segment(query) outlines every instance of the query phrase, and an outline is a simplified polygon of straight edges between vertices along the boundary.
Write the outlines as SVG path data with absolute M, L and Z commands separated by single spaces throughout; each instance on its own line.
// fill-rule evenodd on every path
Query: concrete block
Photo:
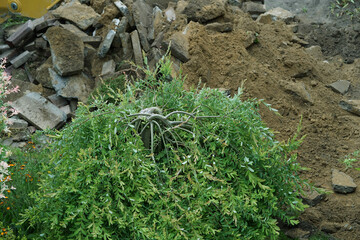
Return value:
M 130 34 L 132 43 L 135 60 L 135 63 L 140 66 L 143 66 L 143 58 L 142 54 L 140 41 L 138 32 L 139 31 L 135 30 Z
M 12 60 L 9 62 L 16 68 L 17 68 L 24 64 L 25 62 L 29 60 L 32 54 L 31 52 L 27 51 L 24 52 L 16 57 Z

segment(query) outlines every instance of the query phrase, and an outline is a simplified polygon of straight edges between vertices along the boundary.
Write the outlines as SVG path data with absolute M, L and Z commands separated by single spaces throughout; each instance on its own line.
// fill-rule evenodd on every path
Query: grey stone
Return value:
M 161 48 L 164 37 L 164 32 L 160 32 L 155 39 L 151 46 L 152 47 L 154 47 Z
M 123 19 L 122 17 L 118 27 L 117 32 L 118 34 L 123 33 L 127 31 L 129 25 L 128 23 L 128 19 L 125 17 L 123 17 Z
M 215 22 L 216 23 L 211 23 L 206 25 L 206 29 L 209 30 L 219 32 L 223 32 L 221 33 L 227 32 L 231 32 L 233 29 L 233 24 L 228 22 L 229 23 L 225 23 Z
M 167 21 L 170 22 L 175 21 L 176 19 L 176 13 L 173 7 L 170 7 L 166 9 L 165 12 L 165 16 Z
M 0 59 L 7 58 L 5 59 L 10 60 L 17 56 L 18 56 L 19 53 L 17 49 L 10 49 L 6 51 L 1 54 L 0 55 Z
M 76 1 L 71 2 L 59 7 L 51 13 L 55 16 L 58 17 L 74 22 L 80 29 L 85 30 L 91 26 L 100 16 L 99 14 L 95 12 L 93 8 L 84 4 L 80 4 L 80 3 Z
M 66 76 L 73 75 L 79 73 L 83 70 L 84 66 L 84 44 L 80 37 L 68 30 L 56 26 L 48 29 L 46 35 L 50 44 L 53 64 L 54 69 L 62 76 Z
M 83 73 L 77 75 L 73 75 L 68 77 L 62 77 L 56 73 L 56 72 L 49 68 L 49 71 L 51 79 L 53 86 L 57 93 L 59 95 L 65 98 L 75 98 L 82 102 L 86 103 L 90 94 L 94 88 L 94 84 L 93 80 L 88 77 Z
M 339 104 L 341 108 L 347 111 L 356 115 L 360 116 L 360 100 L 341 100 Z
M 32 54 L 32 53 L 28 51 L 25 51 L 19 55 L 9 62 L 16 68 L 17 68 L 24 64 L 25 62 L 29 60 Z
M 350 87 L 350 82 L 346 80 L 341 80 L 337 81 L 333 83 L 328 86 L 329 87 L 334 91 L 343 95 L 343 94 L 347 93 Z
M 13 142 L 17 142 L 28 141 L 30 138 L 31 137 L 29 131 L 28 132 L 27 128 L 23 131 L 19 132 L 13 136 L 12 137 Z
M 266 12 L 265 15 L 270 15 L 274 21 L 281 20 L 285 22 L 285 23 L 289 23 L 293 21 L 294 21 L 295 15 L 292 13 L 282 8 L 278 7 L 273 9 L 272 9 Z
M 177 32 L 172 35 L 171 36 L 168 41 L 163 42 L 164 49 L 167 49 L 170 44 L 170 46 L 171 54 L 178 59 L 185 63 L 185 62 L 189 61 L 190 57 L 189 50 L 189 44 L 187 35 L 182 32 Z
M 163 30 L 162 28 L 164 23 L 163 20 L 163 13 L 161 9 L 159 7 L 155 6 L 153 9 L 153 23 L 150 31 L 153 31 L 154 39 L 158 36 L 159 33 Z
M 10 46 L 6 44 L 2 44 L 1 46 L 0 44 L 0 53 L 2 53 L 6 51 L 10 50 Z
M 266 12 L 265 7 L 263 4 L 249 1 L 250 2 L 247 2 L 243 3 L 242 8 L 243 11 L 252 14 L 261 14 Z
M 28 62 L 27 62 L 24 67 L 24 69 L 29 81 L 32 83 L 34 83 L 35 79 L 33 75 L 31 70 L 30 69 Z
M 12 117 L 7 120 L 7 123 L 10 130 L 16 130 L 27 129 L 28 125 L 28 123 L 24 120 L 20 119 L 17 117 Z
M 135 30 L 130 34 L 133 48 L 134 56 L 136 65 L 143 66 L 143 58 L 141 48 L 139 37 L 137 30 Z
M 101 75 L 104 76 L 106 75 L 115 73 L 116 64 L 114 60 L 110 60 L 106 62 L 103 65 Z
M 309 190 L 311 191 L 306 191 L 304 195 L 301 196 L 301 199 L 302 197 L 304 203 L 307 204 L 312 207 L 316 205 L 322 201 L 325 197 L 325 193 L 318 193 L 318 192 L 314 190 Z
M 264 13 L 266 14 L 262 14 L 255 20 L 258 22 L 264 24 L 269 24 L 274 21 L 273 20 L 273 19 L 271 15 Z
M 47 97 L 54 105 L 55 105 L 60 108 L 69 104 L 69 102 L 64 98 L 56 94 L 54 94 Z
M 309 92 L 307 91 L 305 86 L 304 83 L 298 82 L 300 83 L 288 82 L 281 82 L 281 83 L 284 87 L 286 91 L 297 96 L 304 102 L 313 104 L 313 101 Z
M 76 35 L 80 37 L 87 37 L 88 35 L 80 29 L 74 25 L 72 24 L 60 24 L 60 28 L 61 27 L 67 30 L 68 30 Z
M 24 43 L 25 42 L 33 36 L 35 36 L 34 31 L 34 26 L 31 20 L 29 20 L 25 23 L 14 32 L 10 37 L 6 39 L 6 41 L 10 46 L 17 47 L 23 45 Z
M 131 38 L 129 33 L 125 32 L 126 33 L 120 33 L 119 35 L 121 42 L 123 54 L 123 59 L 131 59 L 133 49 L 132 48 Z
M 135 23 L 133 17 L 128 8 L 122 1 L 115 1 L 114 3 L 117 8 L 119 9 L 123 16 L 127 18 L 128 22 L 131 27 L 135 26 Z
M 115 28 L 110 30 L 109 31 L 106 36 L 104 40 L 101 43 L 98 50 L 98 56 L 102 58 L 105 57 L 105 56 L 110 49 L 111 46 L 115 37 L 118 25 L 120 24 L 120 20 L 118 19 L 113 19 L 112 23 L 114 24 Z
M 133 14 L 136 27 L 142 47 L 143 48 L 145 52 L 149 51 L 150 47 L 148 40 L 148 35 L 150 27 L 151 29 L 152 23 L 152 8 L 143 0 L 137 0 L 133 5 Z
M 52 59 L 50 56 L 41 66 L 36 69 L 36 81 L 40 83 L 43 87 L 49 88 L 53 88 L 50 77 L 48 69 L 52 67 L 53 66 Z
M 40 31 L 42 30 L 48 26 L 46 21 L 43 15 L 42 17 L 32 20 L 33 27 L 35 30 L 36 31 Z
M 243 2 L 243 0 L 229 0 L 227 1 L 229 5 L 236 6 L 237 7 L 241 7 L 241 6 Z
M 35 43 L 36 48 L 43 50 L 46 50 L 48 47 L 48 42 L 44 39 L 41 37 L 40 38 L 36 38 Z
M 356 190 L 357 186 L 354 182 L 352 178 L 348 175 L 336 169 L 333 169 L 332 172 L 332 185 L 335 192 L 345 194 L 354 192 Z
M 13 142 L 10 146 L 13 148 L 22 148 L 26 146 L 27 144 L 27 142 Z
M 43 130 L 48 128 L 52 129 L 61 127 L 65 123 L 66 119 L 66 114 L 53 104 L 39 94 L 39 93 L 31 92 L 12 103 L 10 105 L 19 112 L 19 116 L 26 120 L 37 128 Z
M 0 139 L 0 141 L 1 145 L 6 146 L 11 146 L 11 145 L 13 142 L 14 141 L 10 138 L 6 138 L 8 139 Z
M 72 113 L 71 110 L 70 105 L 67 105 L 60 108 L 66 115 L 67 117 L 68 118 L 72 117 Z

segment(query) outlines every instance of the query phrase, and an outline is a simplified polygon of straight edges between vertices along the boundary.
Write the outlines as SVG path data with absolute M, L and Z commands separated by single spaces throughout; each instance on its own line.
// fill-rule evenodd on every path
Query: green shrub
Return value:
M 42 171 L 50 173 L 43 176 L 38 190 L 32 194 L 36 204 L 27 209 L 23 217 L 22 224 L 31 226 L 44 239 L 232 239 L 277 239 L 279 232 L 277 218 L 292 225 L 297 223 L 294 216 L 305 208 L 298 196 L 303 182 L 296 173 L 300 168 L 293 153 L 301 141 L 292 139 L 287 143 L 281 143 L 275 140 L 273 134 L 261 120 L 257 109 L 261 101 L 255 100 L 241 101 L 241 93 L 229 98 L 219 91 L 206 88 L 185 91 L 181 79 L 168 82 L 145 79 L 128 86 L 124 92 L 117 92 L 118 105 L 97 99 L 90 106 L 79 106 L 75 120 L 60 132 L 53 133 L 52 158 Z

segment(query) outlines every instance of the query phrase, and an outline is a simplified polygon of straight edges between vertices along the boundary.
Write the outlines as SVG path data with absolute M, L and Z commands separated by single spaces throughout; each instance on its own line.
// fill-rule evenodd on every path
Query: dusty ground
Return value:
M 339 160 L 359 148 L 358 143 L 360 132 L 360 118 L 342 110 L 339 106 L 339 101 L 343 98 L 357 97 L 355 86 L 360 85 L 359 70 L 360 61 L 356 60 L 354 64 L 348 65 L 342 64 L 340 59 L 329 63 L 317 60 L 306 53 L 303 47 L 292 41 L 294 35 L 283 22 L 275 22 L 265 25 L 259 24 L 253 21 L 245 14 L 237 13 L 233 19 L 235 30 L 230 33 L 221 33 L 208 31 L 201 24 L 193 24 L 191 29 L 190 48 L 191 60 L 183 65 L 184 72 L 188 74 L 186 86 L 197 85 L 200 80 L 209 87 L 231 89 L 233 93 L 242 85 L 245 89 L 244 98 L 254 98 L 264 99 L 280 112 L 281 117 L 263 108 L 261 112 L 265 122 L 276 131 L 279 139 L 285 140 L 294 135 L 302 117 L 302 128 L 301 135 L 308 135 L 298 152 L 300 164 L 310 170 L 302 172 L 302 176 L 317 186 L 331 191 L 331 169 L 335 168 L 345 172 L 354 178 L 356 183 L 360 185 L 360 172 L 346 168 Z M 314 207 L 310 208 L 302 215 L 303 226 L 329 229 L 333 236 L 342 239 L 357 239 L 360 234 L 360 200 L 360 191 L 351 194 L 343 195 L 334 193 L 327 195 L 326 199 Z M 353 96 L 343 96 L 332 91 L 327 85 L 338 80 L 348 80 L 352 82 Z M 248 42 L 248 35 L 256 32 L 258 41 L 246 49 Z M 304 86 L 310 97 L 296 91 L 293 86 Z

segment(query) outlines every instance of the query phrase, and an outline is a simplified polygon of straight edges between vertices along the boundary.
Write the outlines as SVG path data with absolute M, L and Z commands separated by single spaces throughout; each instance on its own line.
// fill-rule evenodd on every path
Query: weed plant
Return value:
M 336 0 L 332 2 L 330 8 L 332 13 L 336 15 L 338 17 L 344 16 L 348 16 L 352 19 L 359 19 L 360 13 L 360 2 L 356 0 Z

